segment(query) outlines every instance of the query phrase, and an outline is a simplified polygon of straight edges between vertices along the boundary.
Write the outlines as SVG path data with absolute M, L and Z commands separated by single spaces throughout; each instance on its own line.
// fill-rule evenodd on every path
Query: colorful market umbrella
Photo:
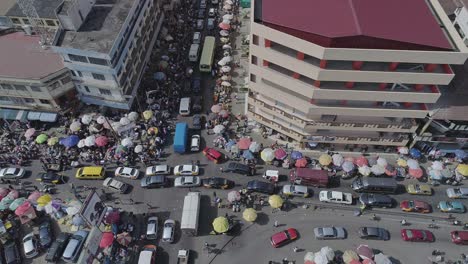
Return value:
M 223 118 L 225 118 L 229 117 L 229 112 L 226 110 L 222 110 L 217 114 Z
M 143 112 L 143 116 L 145 120 L 148 120 L 152 118 L 153 116 L 153 111 L 149 110 L 147 110 Z
M 345 161 L 342 165 L 342 167 L 343 171 L 348 173 L 349 172 L 353 171 L 354 170 L 354 166 L 353 162 L 349 161 Z
M 428 174 L 430 178 L 430 179 L 438 181 L 440 181 L 444 178 L 442 174 L 442 171 L 438 170 L 428 170 Z
M 231 71 L 231 67 L 227 66 L 223 66 L 222 68 L 221 66 L 221 71 L 225 73 L 229 73 Z
M 419 150 L 415 148 L 411 148 L 409 151 L 410 156 L 417 159 L 421 157 L 422 154 L 421 154 L 420 150 Z
M 355 251 L 349 250 L 344 251 L 344 252 L 342 257 L 344 262 L 347 264 L 351 263 L 354 260 L 359 260 L 359 256 L 358 255 Z
M 381 166 L 376 164 L 371 167 L 371 172 L 375 175 L 381 175 L 385 173 L 385 168 Z
M 378 253 L 380 254 L 376 254 L 374 258 L 375 263 L 380 264 L 390 264 L 394 263 L 394 262 L 390 260 L 390 258 L 382 253 Z
M 32 207 L 31 203 L 28 201 L 23 202 L 20 206 L 19 206 L 15 209 L 15 213 L 17 216 L 21 216 Z
M 252 142 L 250 138 L 246 137 L 244 137 L 238 140 L 240 141 L 237 142 L 237 146 L 238 146 L 240 150 L 245 150 L 249 149 L 249 147 L 251 143 Z
M 409 154 L 409 150 L 408 147 L 398 147 L 398 152 L 401 154 L 405 155 Z
M 5 187 L 0 187 L 0 196 L 4 197 L 7 196 L 10 191 L 11 190 Z
M 77 146 L 78 148 L 82 148 L 86 146 L 85 141 L 85 139 L 81 139 L 78 143 Z
M 387 160 L 385 158 L 379 157 L 377 160 L 377 165 L 379 165 L 385 168 L 388 164 Z
M 462 175 L 466 177 L 468 176 L 468 165 L 466 164 L 460 164 L 456 167 L 456 171 Z
M 444 168 L 444 166 L 442 162 L 440 161 L 435 161 L 433 162 L 432 163 L 431 168 L 435 170 L 443 170 Z
M 124 246 L 128 246 L 132 240 L 132 236 L 127 232 L 123 232 L 123 233 L 118 234 L 116 239 L 118 243 Z
M 212 224 L 214 231 L 218 233 L 226 233 L 229 229 L 229 222 L 227 218 L 222 216 L 220 217 L 215 218 Z
M 336 166 L 340 166 L 342 165 L 344 161 L 344 157 L 340 154 L 333 154 L 332 157 L 332 163 Z
M 34 128 L 30 128 L 26 130 L 25 135 L 24 133 L 25 138 L 29 139 L 35 134 L 36 130 Z
M 217 125 L 213 128 L 213 132 L 216 134 L 222 134 L 225 130 L 225 126 L 221 125 Z
M 85 141 L 85 145 L 88 147 L 91 147 L 95 145 L 95 143 L 96 137 L 93 135 L 86 137 Z
M 411 167 L 408 171 L 408 174 L 413 177 L 416 178 L 421 178 L 423 175 L 424 174 L 422 169 L 420 168 L 412 169 Z
M 246 221 L 250 222 L 254 222 L 256 220 L 257 216 L 257 212 L 252 208 L 246 208 L 243 213 L 243 217 Z
M 413 159 L 409 159 L 408 161 L 407 159 L 407 166 L 411 169 L 416 169 L 420 167 L 419 162 Z
M 26 198 L 21 197 L 16 199 L 10 204 L 9 209 L 12 211 L 14 211 L 21 205 L 26 201 Z
M 456 151 L 455 149 L 455 154 L 457 158 L 461 160 L 465 159 L 468 155 L 465 151 L 461 149 L 457 149 Z
M 95 142 L 96 146 L 101 147 L 106 146 L 108 144 L 109 140 L 106 136 L 98 136 L 95 140 Z
M 252 142 L 249 147 L 249 150 L 253 153 L 258 153 L 261 149 L 261 145 L 257 142 Z
M 276 149 L 274 153 L 276 159 L 280 160 L 284 160 L 287 156 L 288 155 L 284 149 L 280 148 L 281 149 Z
M 375 256 L 374 255 L 371 248 L 370 249 L 368 245 L 364 245 L 362 244 L 358 246 L 356 251 L 358 254 L 362 259 L 371 259 Z
M 143 150 L 143 146 L 141 145 L 137 145 L 136 147 L 135 145 L 134 152 L 137 153 L 141 153 Z
M 397 161 L 397 165 L 401 167 L 407 167 L 408 165 L 406 160 L 399 158 Z
M 44 206 L 50 202 L 52 201 L 52 197 L 48 194 L 44 194 L 46 195 L 43 195 L 37 199 L 37 201 L 38 205 L 43 206 Z
M 361 156 L 355 159 L 355 164 L 360 167 L 367 165 L 369 165 L 367 158 L 363 156 Z
M 136 121 L 138 120 L 139 114 L 136 112 L 130 112 L 127 117 L 130 121 Z
M 330 155 L 326 154 L 322 154 L 319 158 L 319 163 L 323 166 L 327 166 L 331 164 L 332 162 L 332 157 Z
M 390 165 L 387 165 L 385 169 L 385 174 L 388 176 L 394 176 L 398 173 L 397 172 L 394 166 Z
M 308 162 L 306 158 L 302 158 L 297 160 L 296 159 L 295 166 L 295 167 L 299 168 L 303 168 L 307 167 Z
M 107 118 L 104 116 L 99 116 L 96 120 L 97 123 L 102 125 L 103 124 L 107 122 Z
M 133 146 L 133 142 L 132 138 L 128 137 L 126 138 L 125 138 L 121 141 L 121 145 L 125 147 L 129 147 Z
M 275 157 L 274 150 L 270 148 L 265 148 L 261 153 L 261 159 L 266 162 L 271 162 Z
M 114 240 L 114 236 L 112 232 L 104 232 L 102 235 L 102 237 L 99 246 L 101 248 L 106 248 L 112 245 L 112 244 Z
M 5 197 L 7 197 L 14 200 L 15 198 L 16 200 L 19 196 L 19 192 L 17 190 L 13 189 L 8 193 L 9 194 Z
M 65 138 L 61 139 L 59 143 L 64 146 L 69 148 L 77 145 L 80 139 L 79 138 L 77 135 L 71 135 Z
M 227 196 L 228 201 L 232 203 L 232 202 L 239 201 L 241 198 L 241 196 L 239 192 L 237 191 L 230 191 Z
M 229 24 L 223 23 L 221 23 L 217 26 L 223 30 L 229 30 L 231 27 Z
M 46 142 L 48 138 L 48 135 L 44 134 L 39 134 L 41 135 L 37 136 L 35 142 L 38 144 L 42 144 Z
M 297 151 L 292 151 L 290 156 L 291 156 L 292 159 L 297 160 L 303 158 L 303 154 L 301 152 Z
M 222 106 L 220 104 L 216 104 L 211 107 L 211 111 L 214 113 L 218 113 L 222 110 Z
M 76 132 L 80 130 L 81 128 L 81 123 L 78 121 L 73 122 L 70 126 L 70 130 L 74 132 Z
M 86 114 L 84 115 L 83 115 L 81 119 L 81 123 L 85 124 L 87 125 L 91 123 L 92 119 L 93 119 L 91 115 L 87 114 Z
M 122 117 L 119 122 L 122 126 L 125 126 L 130 124 L 132 122 L 126 117 Z
M 272 195 L 270 196 L 268 201 L 271 207 L 274 208 L 280 208 L 283 204 L 283 199 L 278 195 Z
M 370 175 L 372 171 L 371 171 L 370 167 L 369 167 L 366 165 L 359 167 L 358 171 L 360 171 L 358 172 L 364 176 L 368 176 Z
M 1 211 L 9 209 L 10 204 L 15 200 L 9 197 L 6 197 L 2 199 L 0 203 L 0 209 Z
M 253 154 L 253 153 L 248 150 L 244 150 L 242 155 L 244 159 L 245 158 L 247 160 L 254 160 L 255 158 Z

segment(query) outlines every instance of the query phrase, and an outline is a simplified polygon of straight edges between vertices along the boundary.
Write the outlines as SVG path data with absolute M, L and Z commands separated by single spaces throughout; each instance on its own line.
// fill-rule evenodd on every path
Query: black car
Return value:
M 21 256 L 18 248 L 15 242 L 16 241 L 10 240 L 4 244 L 4 252 L 6 264 L 20 264 L 21 262 Z
M 266 182 L 255 180 L 251 181 L 249 181 L 247 185 L 247 190 L 251 192 L 257 192 L 269 194 L 274 194 L 275 188 L 273 184 Z
M 39 243 L 42 248 L 46 248 L 49 247 L 52 242 L 52 236 L 51 225 L 50 221 L 46 221 L 39 225 Z
M 224 178 L 218 177 L 210 177 L 212 178 L 202 179 L 202 185 L 207 188 L 226 189 L 228 189 L 234 187 L 235 182 Z
M 195 113 L 200 113 L 202 111 L 203 107 L 203 101 L 201 96 L 194 96 L 192 99 L 192 111 Z
M 53 171 L 49 171 L 45 172 L 42 172 L 37 175 L 36 180 L 42 182 L 52 184 L 59 184 L 64 182 L 64 180 L 63 175 L 60 175 Z
M 70 237 L 70 234 L 66 233 L 60 233 L 52 244 L 50 248 L 48 250 L 46 255 L 45 260 L 49 262 L 54 262 L 58 260 L 61 257 Z
M 206 13 L 206 9 L 199 9 L 198 12 L 197 16 L 199 19 L 203 19 L 204 18 Z
M 393 206 L 393 200 L 390 196 L 386 195 L 380 194 L 362 193 L 359 198 L 359 200 L 363 205 L 371 207 L 374 207 L 389 208 Z
M 250 176 L 254 174 L 255 170 L 255 169 L 250 167 L 250 166 L 243 164 L 234 162 L 230 162 L 227 167 L 222 170 L 225 172 L 231 172 L 241 174 L 248 175 Z
M 201 78 L 199 77 L 193 77 L 192 82 L 192 88 L 193 92 L 197 94 L 200 93 L 201 89 Z
M 365 239 L 381 240 L 385 240 L 385 241 L 390 239 L 390 236 L 388 231 L 382 228 L 372 227 L 361 227 L 358 232 L 360 237 L 360 238 Z
M 193 129 L 200 130 L 202 127 L 202 120 L 201 115 L 197 114 L 193 115 L 192 121 L 192 125 Z
M 157 188 L 164 187 L 168 185 L 168 180 L 166 177 L 166 176 L 161 175 L 157 175 L 155 176 L 151 176 L 145 177 L 141 179 L 141 187 L 144 188 Z

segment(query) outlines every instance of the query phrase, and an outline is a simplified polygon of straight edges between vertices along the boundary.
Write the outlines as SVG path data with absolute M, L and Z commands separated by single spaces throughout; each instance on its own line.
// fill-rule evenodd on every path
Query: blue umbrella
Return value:
M 465 159 L 468 155 L 464 150 L 458 149 L 456 151 L 455 149 L 455 154 L 457 158 L 461 159 Z
M 251 151 L 247 150 L 246 149 L 243 153 L 243 157 L 248 160 L 253 160 L 254 158 L 254 156 Z
M 297 151 L 293 151 L 291 154 L 291 158 L 295 160 L 300 159 L 304 156 L 303 155 L 301 152 Z
M 227 149 L 231 149 L 231 147 L 237 144 L 236 141 L 235 141 L 231 139 L 225 144 L 225 148 Z
M 411 148 L 409 152 L 412 157 L 415 158 L 420 158 L 422 154 L 421 153 L 418 149 L 414 148 Z
M 154 79 L 158 81 L 162 81 L 166 79 L 166 77 L 165 73 L 161 72 L 156 72 L 158 73 L 154 73 L 153 78 Z
M 85 223 L 81 216 L 77 215 L 75 215 L 72 220 L 72 224 L 76 226 L 84 226 L 85 224 Z
M 79 138 L 77 135 L 72 135 L 66 138 L 63 138 L 58 142 L 62 145 L 66 147 L 72 147 L 77 145 L 80 139 Z

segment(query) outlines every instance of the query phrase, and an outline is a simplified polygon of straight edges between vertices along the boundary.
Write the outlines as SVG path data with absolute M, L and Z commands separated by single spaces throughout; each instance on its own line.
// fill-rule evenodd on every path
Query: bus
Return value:
M 204 42 L 203 49 L 200 61 L 200 65 L 199 68 L 200 72 L 211 72 L 214 57 L 215 41 L 215 37 L 211 36 L 206 36 Z

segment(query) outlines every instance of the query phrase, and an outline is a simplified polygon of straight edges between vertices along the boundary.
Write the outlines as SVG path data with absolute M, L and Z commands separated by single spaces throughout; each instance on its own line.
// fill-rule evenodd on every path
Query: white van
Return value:
M 191 139 L 191 151 L 194 152 L 198 152 L 200 149 L 200 142 L 201 138 L 200 135 L 193 135 Z
M 194 32 L 193 39 L 193 43 L 196 44 L 200 44 L 201 42 L 201 36 L 202 36 L 200 32 Z
M 201 45 L 197 44 L 192 44 L 189 51 L 189 61 L 193 62 L 197 62 L 198 60 L 199 46 Z
M 187 116 L 190 115 L 191 103 L 191 98 L 189 97 L 185 97 L 180 100 L 180 103 L 179 114 L 183 116 Z

